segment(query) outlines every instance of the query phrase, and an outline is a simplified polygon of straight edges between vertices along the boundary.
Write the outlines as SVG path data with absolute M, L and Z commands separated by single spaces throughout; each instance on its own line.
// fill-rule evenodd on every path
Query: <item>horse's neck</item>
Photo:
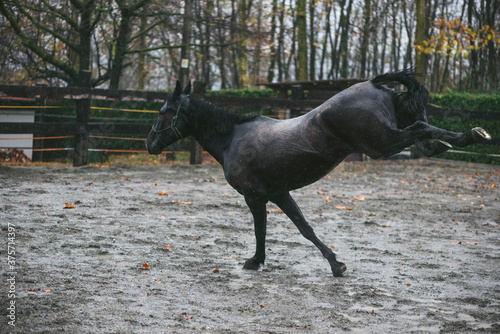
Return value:
M 219 133 L 217 128 L 223 126 L 218 122 L 223 122 L 220 118 L 221 114 L 221 109 L 211 109 L 207 110 L 197 111 L 191 113 L 191 117 L 193 121 L 193 126 L 194 126 L 192 135 L 200 145 L 220 163 L 222 164 L 225 151 L 226 151 L 230 144 L 232 136 L 232 131 L 228 131 L 227 133 Z M 198 118 L 198 122 L 193 120 L 197 118 L 196 112 L 201 112 L 205 113 L 202 123 Z
M 229 147 L 230 142 L 230 138 L 228 139 L 228 135 L 223 136 L 214 136 L 210 138 L 203 138 L 203 136 L 193 136 L 196 140 L 203 148 L 206 151 L 213 157 L 221 164 L 223 164 L 225 152 Z

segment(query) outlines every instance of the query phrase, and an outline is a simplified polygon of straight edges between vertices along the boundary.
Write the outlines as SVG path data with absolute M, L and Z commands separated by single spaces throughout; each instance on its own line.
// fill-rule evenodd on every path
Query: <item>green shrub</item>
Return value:
M 431 99 L 431 103 L 437 107 L 450 109 L 500 113 L 500 94 L 477 94 L 450 92 L 445 94 L 432 94 Z M 465 116 L 461 117 L 429 116 L 429 123 L 441 128 L 457 132 L 467 132 L 476 127 L 481 127 L 487 131 L 492 137 L 500 138 L 500 120 L 473 119 Z M 453 150 L 469 152 L 474 154 L 443 153 L 440 157 L 447 159 L 481 163 L 500 164 L 500 157 L 487 156 L 486 154 L 500 155 L 500 147 L 496 145 L 482 144 L 459 148 L 454 147 Z
M 500 113 L 500 93 L 490 94 L 481 94 L 461 93 L 453 91 L 445 94 L 432 94 L 431 99 L 431 103 L 444 108 L 459 110 L 466 110 L 490 112 L 496 112 Z

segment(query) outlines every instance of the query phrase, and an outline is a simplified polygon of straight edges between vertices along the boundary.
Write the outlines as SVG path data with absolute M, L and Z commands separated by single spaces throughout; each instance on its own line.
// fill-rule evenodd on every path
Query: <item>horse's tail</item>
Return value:
M 426 106 L 430 99 L 430 95 L 427 89 L 415 79 L 415 74 L 408 70 L 387 73 L 378 76 L 371 80 L 371 81 L 376 87 L 393 82 L 398 82 L 406 87 L 406 91 L 401 92 L 394 94 L 393 99 L 394 106 L 398 116 L 398 125 L 407 126 L 418 120 L 427 121 L 426 112 Z

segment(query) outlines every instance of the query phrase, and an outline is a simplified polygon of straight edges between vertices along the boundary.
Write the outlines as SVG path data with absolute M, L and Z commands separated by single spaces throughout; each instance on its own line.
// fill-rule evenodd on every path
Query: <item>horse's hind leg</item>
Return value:
M 474 144 L 483 142 L 491 139 L 491 136 L 483 129 L 478 127 L 474 128 L 468 133 L 458 133 L 442 129 L 421 121 L 417 121 L 416 123 L 402 130 L 404 134 L 410 138 L 414 136 L 423 139 L 436 139 L 461 147 L 465 147 Z
M 300 209 L 291 197 L 288 192 L 270 199 L 280 207 L 283 211 L 294 223 L 304 237 L 312 242 L 322 253 L 325 258 L 329 261 L 333 275 L 337 277 L 342 276 L 342 273 L 347 269 L 344 263 L 338 262 L 332 250 L 320 241 L 315 234 L 312 228 L 305 219 Z
M 464 147 L 475 143 L 479 143 L 491 139 L 490 135 L 481 128 L 474 128 L 468 133 L 458 133 L 438 128 L 421 121 L 418 121 L 413 124 L 403 129 L 397 129 L 385 127 L 379 131 L 375 131 L 368 133 L 368 137 L 365 137 L 365 147 L 369 147 L 366 153 L 373 157 L 388 156 L 399 152 L 410 145 L 426 140 L 438 140 L 433 143 L 440 143 L 435 147 L 437 151 L 445 151 L 449 148 L 444 142 L 460 147 Z
M 264 264 L 265 258 L 265 248 L 266 226 L 267 220 L 266 205 L 268 201 L 253 197 L 245 196 L 245 200 L 247 204 L 250 209 L 254 219 L 254 223 L 256 242 L 256 251 L 254 256 L 246 261 L 244 265 L 245 269 L 257 270 L 259 268 L 260 264 Z

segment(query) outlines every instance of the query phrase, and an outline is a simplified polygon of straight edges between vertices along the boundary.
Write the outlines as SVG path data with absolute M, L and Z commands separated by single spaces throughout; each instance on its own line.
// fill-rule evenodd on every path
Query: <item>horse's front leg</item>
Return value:
M 266 227 L 267 217 L 266 208 L 267 200 L 262 200 L 262 199 L 250 196 L 245 196 L 245 200 L 252 214 L 254 219 L 254 223 L 256 242 L 256 251 L 254 256 L 246 261 L 244 265 L 244 269 L 258 270 L 260 264 L 264 264 L 265 258 L 265 247 Z
M 312 228 L 305 219 L 300 209 L 292 198 L 289 193 L 284 193 L 284 194 L 274 197 L 271 200 L 280 207 L 283 211 L 293 222 L 304 237 L 312 242 L 321 252 L 324 257 L 329 261 L 333 275 L 336 277 L 340 277 L 345 270 L 347 269 L 344 263 L 337 261 L 335 255 L 332 250 L 320 241 L 315 234 Z

